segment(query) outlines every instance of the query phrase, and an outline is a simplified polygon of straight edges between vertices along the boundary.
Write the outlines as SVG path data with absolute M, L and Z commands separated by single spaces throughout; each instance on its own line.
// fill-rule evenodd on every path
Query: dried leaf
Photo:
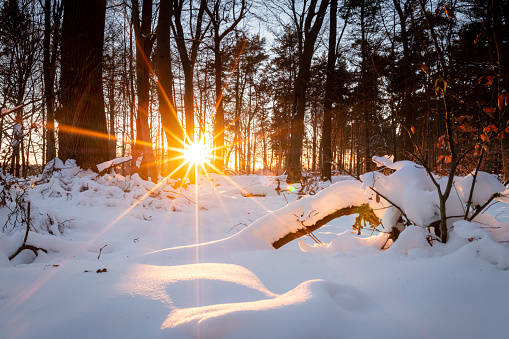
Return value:
M 444 162 L 444 163 L 449 164 L 447 163 L 451 163 L 452 159 L 452 156 L 448 155 L 450 156 L 446 156 L 444 159 L 445 159 Z
M 486 107 L 483 108 L 484 113 L 485 113 L 491 117 L 493 119 L 495 119 L 495 116 L 496 108 Z
M 415 133 L 415 127 L 413 126 L 411 126 L 411 130 L 414 135 Z
M 474 41 L 474 44 L 477 44 L 479 40 L 480 37 L 482 37 L 482 33 L 479 33 L 476 37 Z
M 498 101 L 498 106 L 499 110 L 503 110 L 501 109 L 505 108 L 503 107 L 508 105 L 508 100 L 509 98 L 507 93 L 503 93 L 499 96 Z
M 450 18 L 452 19 L 456 19 L 456 17 L 453 10 L 446 5 L 444 4 L 443 6 L 445 10 L 446 15 Z
M 439 162 L 443 160 L 444 159 L 444 155 L 440 155 L 437 159 L 437 162 Z
M 492 85 L 495 78 L 494 76 L 487 76 L 486 79 L 487 77 L 487 81 L 485 85 Z
M 443 146 L 445 146 L 445 134 L 441 136 L 440 135 L 438 142 L 440 148 L 441 144 Z
M 427 66 L 423 64 L 422 66 L 421 64 L 421 70 L 426 74 L 428 74 L 428 68 Z

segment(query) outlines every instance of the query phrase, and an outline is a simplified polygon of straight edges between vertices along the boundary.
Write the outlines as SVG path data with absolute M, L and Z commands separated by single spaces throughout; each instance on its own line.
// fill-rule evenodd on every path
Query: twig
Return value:
M 484 206 L 483 204 L 480 208 L 479 207 L 476 211 L 472 216 L 467 219 L 469 221 L 471 221 L 480 213 L 496 198 L 501 196 L 500 193 L 495 193 L 485 202 Z
M 104 245 L 104 246 L 100 248 L 98 258 L 99 261 L 102 251 L 107 245 Z
M 227 232 L 228 234 L 231 230 L 240 225 L 245 225 L 243 226 L 248 227 L 248 225 L 246 223 L 240 222 L 238 223 L 228 230 Z

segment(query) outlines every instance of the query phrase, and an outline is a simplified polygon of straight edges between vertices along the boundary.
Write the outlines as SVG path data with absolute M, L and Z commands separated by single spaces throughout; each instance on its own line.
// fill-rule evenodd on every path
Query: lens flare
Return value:
M 202 165 L 209 162 L 209 159 L 211 155 L 211 150 L 204 144 L 199 142 L 195 142 L 188 145 L 184 148 L 183 154 L 187 163 L 196 164 Z

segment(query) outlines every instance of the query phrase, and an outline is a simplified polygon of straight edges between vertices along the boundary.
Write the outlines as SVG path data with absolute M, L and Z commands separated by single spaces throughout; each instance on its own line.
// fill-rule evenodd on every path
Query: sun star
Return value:
M 207 163 L 210 156 L 210 150 L 204 143 L 196 142 L 189 145 L 185 147 L 183 154 L 187 163 L 196 164 L 202 164 Z

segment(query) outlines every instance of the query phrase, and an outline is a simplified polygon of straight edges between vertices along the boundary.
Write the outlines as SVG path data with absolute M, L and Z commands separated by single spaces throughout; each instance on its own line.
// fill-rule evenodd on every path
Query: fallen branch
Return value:
M 331 221 L 335 219 L 346 215 L 359 214 L 359 220 L 364 220 L 364 222 L 368 222 L 373 225 L 379 225 L 380 221 L 374 212 L 369 206 L 368 204 L 363 204 L 359 206 L 352 206 L 340 209 L 333 212 L 327 215 L 323 218 L 319 220 L 315 223 L 311 225 L 303 225 L 303 227 L 295 232 L 292 232 L 287 234 L 273 243 L 272 242 L 272 246 L 277 249 L 290 242 L 300 237 L 308 235 L 312 232 L 325 225 Z

